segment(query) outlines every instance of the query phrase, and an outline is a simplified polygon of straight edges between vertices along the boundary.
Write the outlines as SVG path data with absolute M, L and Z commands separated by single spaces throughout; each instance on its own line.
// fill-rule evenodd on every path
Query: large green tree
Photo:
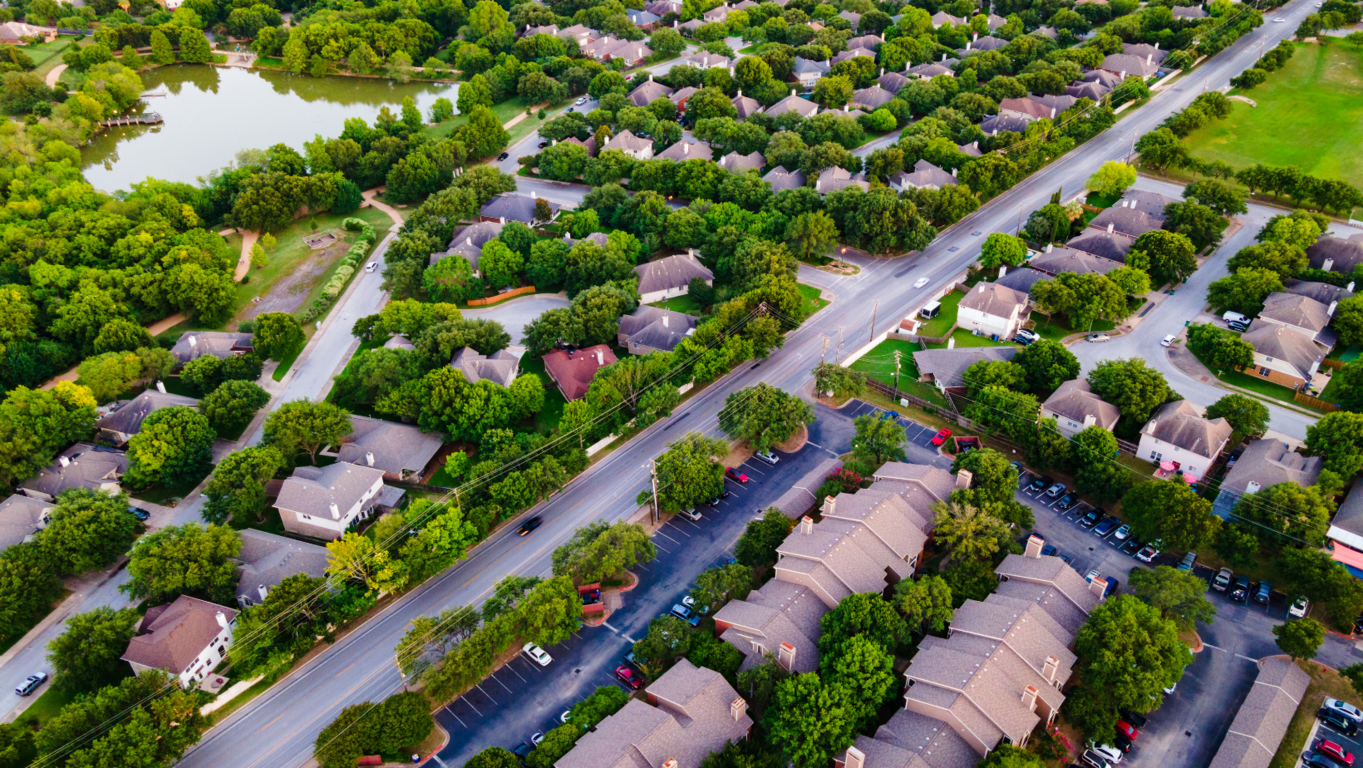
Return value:
M 261 522 L 267 506 L 265 484 L 288 465 L 284 456 L 273 446 L 254 446 L 230 453 L 216 465 L 203 493 L 205 499 L 202 516 L 209 523 L 224 524 L 231 520 L 239 526 L 245 526 Z
M 1136 535 L 1143 540 L 1161 540 L 1167 550 L 1194 551 L 1204 548 L 1212 542 L 1221 526 L 1221 520 L 1211 513 L 1211 503 L 1200 497 L 1179 478 L 1165 481 L 1150 481 L 1136 484 L 1122 499 L 1123 510 Z
M 1114 502 L 1120 499 L 1131 485 L 1133 480 L 1131 472 L 1117 461 L 1118 444 L 1112 433 L 1100 426 L 1094 425 L 1083 430 L 1072 437 L 1069 453 L 1077 490 L 1082 494 L 1102 503 Z
M 160 483 L 172 486 L 182 485 L 201 479 L 212 464 L 212 448 L 217 434 L 205 416 L 193 408 L 177 406 L 157 410 L 143 420 L 140 431 L 129 440 L 127 451 L 128 467 L 124 482 L 136 487 Z
M 1324 467 L 1345 478 L 1353 477 L 1363 466 L 1363 414 L 1341 411 L 1326 415 L 1308 428 L 1305 445 L 1310 455 L 1324 457 Z
M 774 444 L 787 441 L 806 424 L 813 422 L 815 418 L 813 408 L 798 397 L 764 383 L 729 394 L 718 415 L 719 426 L 734 440 L 746 440 L 754 451 L 765 452 Z
M 930 575 L 914 580 L 905 579 L 896 585 L 895 592 L 899 607 L 912 631 L 919 633 L 944 631 L 954 616 L 952 589 L 940 575 Z
M 603 578 L 617 575 L 642 562 L 648 562 L 656 558 L 656 548 L 649 537 L 640 526 L 621 521 L 612 525 L 602 521 L 596 521 L 576 530 L 572 538 L 553 552 L 553 571 L 556 576 L 569 576 L 579 584 L 599 581 Z
M 1075 355 L 1060 343 L 1049 339 L 1041 339 L 1017 352 L 1012 362 L 1025 370 L 1027 389 L 1034 393 L 1057 389 L 1063 382 L 1076 378 L 1080 370 L 1080 365 Z
M 641 492 L 637 502 L 642 505 L 654 501 L 663 513 L 675 513 L 688 508 L 693 508 L 705 501 L 719 495 L 724 485 L 724 467 L 716 461 L 729 453 L 726 441 L 708 438 L 699 433 L 689 433 L 670 445 L 667 450 L 654 461 L 658 490 L 656 500 L 650 488 Z
M 1274 626 L 1272 630 L 1278 649 L 1294 659 L 1314 659 L 1324 639 L 1324 628 L 1312 618 L 1302 618 Z
M 325 447 L 338 444 L 353 431 L 349 413 L 331 403 L 298 400 L 284 403 L 270 413 L 264 424 L 264 441 L 279 448 L 287 457 L 294 458 L 303 453 L 307 453 L 311 462 L 316 463 L 316 454 Z
M 1188 571 L 1181 571 L 1168 566 L 1156 566 L 1152 568 L 1138 568 L 1133 570 L 1129 577 L 1131 589 L 1137 597 L 1158 610 L 1164 618 L 1172 619 L 1185 627 L 1191 628 L 1195 622 L 1211 623 L 1216 613 L 1215 607 L 1205 599 L 1207 581 Z
M 1235 431 L 1250 438 L 1261 437 L 1267 430 L 1270 415 L 1266 405 L 1254 398 L 1238 394 L 1227 394 L 1208 407 L 1204 415 L 1208 419 L 1225 418 Z
M 62 634 L 47 644 L 48 658 L 56 675 L 53 685 L 66 693 L 90 693 L 117 682 L 132 671 L 122 659 L 142 617 L 132 608 L 117 610 L 107 606 L 101 606 L 92 610 L 69 617 Z
M 66 573 L 76 574 L 103 568 L 125 553 L 137 534 L 138 522 L 130 513 L 128 496 L 122 494 L 112 495 L 96 490 L 78 488 L 66 491 L 58 497 L 48 525 L 41 533 L 39 541 L 47 556 Z
M 856 722 L 860 713 L 858 705 L 851 700 L 851 692 L 841 685 L 822 681 L 818 673 L 807 673 L 790 677 L 777 684 L 771 706 L 767 710 L 764 724 L 771 739 L 798 768 L 821 768 L 853 743 Z
M 1176 396 L 1159 372 L 1147 366 L 1141 357 L 1101 361 L 1089 374 L 1087 379 L 1093 392 L 1104 400 L 1118 407 L 1123 417 L 1137 423 L 1145 423 L 1158 407 Z
M 777 557 L 777 549 L 790 533 L 794 523 L 783 511 L 775 507 L 770 507 L 759 518 L 749 521 L 735 546 L 735 558 L 743 565 L 755 568 L 775 563 Z
M 263 358 L 277 361 L 281 361 L 301 350 L 306 340 L 301 326 L 292 313 L 271 312 L 262 314 L 256 317 L 252 342 L 254 351 Z
M 903 460 L 905 456 L 903 448 L 906 438 L 905 430 L 894 420 L 879 418 L 875 415 L 869 414 L 856 417 L 853 421 L 855 432 L 852 442 L 854 456 L 878 464 L 892 460 Z
M 232 601 L 237 579 L 232 559 L 240 553 L 241 535 L 230 528 L 211 524 L 205 527 L 190 523 L 185 525 L 167 527 L 144 536 L 133 549 L 127 569 L 131 579 L 119 589 L 134 597 L 167 602 L 182 594 L 201 597 L 212 602 L 225 603 Z
M 270 401 L 269 393 L 253 382 L 240 380 L 225 381 L 199 402 L 198 409 L 205 417 L 215 433 L 226 436 L 239 435 L 251 421 L 257 412 Z

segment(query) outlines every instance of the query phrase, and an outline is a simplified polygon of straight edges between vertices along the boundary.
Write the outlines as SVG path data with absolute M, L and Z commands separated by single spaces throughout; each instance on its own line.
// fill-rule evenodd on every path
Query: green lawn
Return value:
M 1267 82 L 1245 93 L 1258 107 L 1232 101 L 1232 114 L 1224 120 L 1216 120 L 1187 137 L 1193 155 L 1201 159 L 1223 161 L 1238 169 L 1258 162 L 1273 166 L 1294 166 L 1318 178 L 1338 179 L 1363 187 L 1363 143 L 1358 140 L 1363 127 L 1363 56 L 1341 41 L 1326 38 L 1328 45 L 1298 44 L 1294 55 L 1281 70 L 1269 75 Z
M 832 302 L 826 299 L 822 298 L 822 290 L 816 287 L 803 284 L 797 284 L 802 297 L 802 305 L 801 303 L 802 315 L 801 320 L 807 318 Z
M 1071 328 L 1067 319 L 1062 316 L 1057 315 L 1047 320 L 1044 315 L 1039 319 L 1035 319 L 1033 330 L 1043 338 L 1049 339 L 1057 342 L 1066 337 L 1076 333 L 1089 333 L 1088 327 L 1078 328 Z M 1102 320 L 1095 320 L 1092 326 L 1092 332 L 1105 332 L 1113 330 L 1116 325 L 1110 321 Z
M 1237 371 L 1231 371 L 1219 372 L 1205 361 L 1198 357 L 1199 361 L 1217 376 L 1219 380 L 1229 385 L 1240 388 L 1264 397 L 1296 405 L 1305 408 L 1306 406 L 1295 402 L 1293 389 L 1273 383 L 1269 381 Z
M 535 418 L 534 430 L 541 433 L 547 434 L 557 427 L 562 417 L 567 402 L 563 395 L 546 374 L 542 358 L 532 358 L 528 356 L 523 356 L 520 362 L 521 374 L 533 373 L 539 377 L 545 388 L 545 406 Z
M 956 322 L 959 302 L 965 295 L 958 292 L 953 292 L 940 299 L 941 308 L 938 316 L 920 326 L 918 332 L 919 336 L 936 337 L 944 337 Z
M 696 302 L 694 298 L 688 294 L 682 296 L 676 297 L 649 305 L 658 307 L 672 311 L 692 315 L 698 317 L 702 315 L 702 307 Z
M 1122 194 L 1110 195 L 1106 195 L 1095 192 L 1090 192 L 1085 201 L 1088 205 L 1100 208 L 1109 208 L 1121 198 Z
M 49 682 L 43 692 L 24 712 L 21 716 L 21 720 L 30 721 L 40 726 L 56 715 L 65 706 L 75 700 L 76 694 L 62 692 Z
M 1342 385 L 1336 386 L 1339 371 L 1335 371 L 1332 375 L 1327 385 L 1320 395 L 1320 399 L 1324 400 L 1328 402 L 1335 403 L 1342 387 Z
M 1011 342 L 1003 341 L 993 342 L 988 335 L 974 335 L 970 330 L 957 328 L 950 337 L 955 342 L 954 347 L 959 348 L 967 347 L 1014 346 Z M 941 344 L 928 344 L 929 349 L 947 348 L 946 342 Z
M 879 344 L 865 355 L 850 366 L 851 370 L 865 373 L 868 377 L 889 385 L 894 386 L 896 365 L 894 357 L 895 352 L 900 352 L 898 390 L 946 407 L 947 403 L 938 390 L 928 384 L 916 381 L 918 373 L 912 357 L 913 352 L 921 351 L 917 343 L 894 339 L 887 339 Z
M 510 136 L 507 146 L 511 147 L 526 136 L 536 131 L 543 121 L 537 119 L 538 110 L 529 116 L 507 129 Z M 517 99 L 512 98 L 493 106 L 492 112 L 504 126 L 519 115 L 524 114 L 526 106 Z M 428 135 L 439 138 L 450 135 L 455 129 L 467 122 L 467 116 L 457 115 L 452 118 L 436 126 L 428 126 L 423 129 Z M 557 107 L 552 106 L 548 108 L 550 118 L 557 114 Z

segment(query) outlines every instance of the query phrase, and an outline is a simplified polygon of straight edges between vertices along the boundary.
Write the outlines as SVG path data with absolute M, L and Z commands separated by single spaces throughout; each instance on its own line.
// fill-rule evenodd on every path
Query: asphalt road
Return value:
M 386 696 L 400 687 L 391 652 L 411 619 L 451 606 L 480 602 L 498 579 L 510 573 L 541 575 L 549 572 L 549 554 L 579 526 L 594 519 L 615 520 L 630 516 L 636 510 L 632 499 L 645 486 L 647 462 L 664 450 L 668 442 L 690 431 L 715 432 L 715 416 L 729 392 L 761 382 L 809 395 L 810 369 L 824 351 L 831 358 L 842 331 L 844 351 L 850 351 L 914 310 L 935 290 L 977 257 L 979 245 L 990 231 L 1015 232 L 1020 217 L 1040 206 L 1058 189 L 1076 193 L 1103 162 L 1126 157 L 1136 136 L 1149 131 L 1204 90 L 1220 88 L 1257 58 L 1261 45 L 1272 46 L 1289 35 L 1314 6 L 1307 0 L 1297 0 L 1277 12 L 1289 22 L 1262 26 L 1123 119 L 1116 126 L 1023 181 L 944 233 L 924 252 L 906 258 L 882 260 L 854 277 L 821 281 L 837 300 L 787 337 L 785 346 L 768 360 L 748 364 L 716 382 L 684 404 L 679 413 L 649 428 L 574 480 L 559 496 L 526 514 L 540 514 L 546 521 L 534 536 L 523 539 L 502 532 L 479 546 L 465 561 L 411 593 L 218 726 L 182 761 L 182 765 L 242 768 L 302 765 L 309 757 L 314 736 L 347 704 Z M 929 286 L 917 291 L 907 288 L 919 277 L 929 277 Z M 1291 429 L 1275 420 L 1274 429 Z
M 511 344 L 521 344 L 525 326 L 545 312 L 551 309 L 569 307 L 572 303 L 561 293 L 552 295 L 546 294 L 539 294 L 512 299 L 503 303 L 496 304 L 486 309 L 470 309 L 462 310 L 462 316 L 471 319 L 489 319 L 500 323 L 512 339 Z

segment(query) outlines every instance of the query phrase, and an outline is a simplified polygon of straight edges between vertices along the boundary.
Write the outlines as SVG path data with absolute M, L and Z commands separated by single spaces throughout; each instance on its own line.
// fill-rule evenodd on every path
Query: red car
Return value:
M 1353 754 L 1347 751 L 1340 745 L 1334 742 L 1326 740 L 1322 740 L 1315 748 L 1316 752 L 1329 756 L 1329 757 L 1346 765 L 1352 766 L 1354 762 L 1354 758 Z
M 1138 737 L 1139 733 L 1137 729 L 1121 719 L 1116 724 L 1117 731 L 1123 734 L 1129 739 L 1133 741 Z
M 941 446 L 952 433 L 949 428 L 944 428 L 938 432 L 931 441 L 933 446 Z
M 727 467 L 724 475 L 729 479 L 739 483 L 744 484 L 749 481 L 749 476 L 733 467 Z
M 623 682 L 633 690 L 637 690 L 641 688 L 643 684 L 642 677 L 639 673 L 632 669 L 627 665 L 621 665 L 616 668 L 615 673 L 616 677 Z

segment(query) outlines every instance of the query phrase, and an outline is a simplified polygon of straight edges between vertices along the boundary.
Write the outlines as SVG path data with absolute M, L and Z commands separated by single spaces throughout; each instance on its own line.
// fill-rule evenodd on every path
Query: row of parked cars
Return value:
M 1091 529 L 1101 540 L 1111 538 L 1118 543 L 1118 550 L 1145 563 L 1152 563 L 1159 555 L 1163 545 L 1159 540 L 1143 544 L 1132 536 L 1132 529 L 1118 518 L 1108 516 L 1102 509 L 1092 508 L 1078 518 L 1075 523 L 1086 529 Z M 1066 512 L 1081 503 L 1078 491 L 1067 491 L 1065 484 L 1054 482 L 1050 476 L 1038 476 L 1026 487 L 1026 492 L 1039 498 L 1059 499 L 1054 506 L 1058 511 Z M 1059 554 L 1067 563 L 1072 562 L 1068 555 Z M 1021 463 L 1015 463 L 1021 472 Z
M 1345 702 L 1332 698 L 1326 698 L 1322 706 L 1318 711 L 1317 718 L 1321 724 L 1350 738 L 1356 737 L 1363 720 L 1363 712 L 1356 707 Z M 1303 758 L 1304 765 L 1314 768 L 1352 768 L 1355 756 L 1341 745 L 1322 736 Z
M 1233 602 L 1245 604 L 1251 599 L 1258 604 L 1267 606 L 1270 601 L 1272 587 L 1271 583 L 1265 580 L 1253 582 L 1246 576 L 1236 576 L 1231 569 L 1223 567 L 1213 578 L 1211 586 L 1214 591 L 1224 594 Z M 1299 598 L 1289 609 L 1290 615 L 1297 618 L 1305 616 L 1310 604 L 1305 598 Z M 1188 553 L 1192 555 L 1195 560 L 1195 553 Z
M 1100 744 L 1090 738 L 1087 744 L 1087 748 L 1080 756 L 1078 768 L 1109 768 L 1120 764 L 1133 747 L 1139 735 L 1139 729 L 1144 727 L 1148 721 L 1146 717 L 1138 713 L 1122 709 L 1113 736 L 1109 743 Z

